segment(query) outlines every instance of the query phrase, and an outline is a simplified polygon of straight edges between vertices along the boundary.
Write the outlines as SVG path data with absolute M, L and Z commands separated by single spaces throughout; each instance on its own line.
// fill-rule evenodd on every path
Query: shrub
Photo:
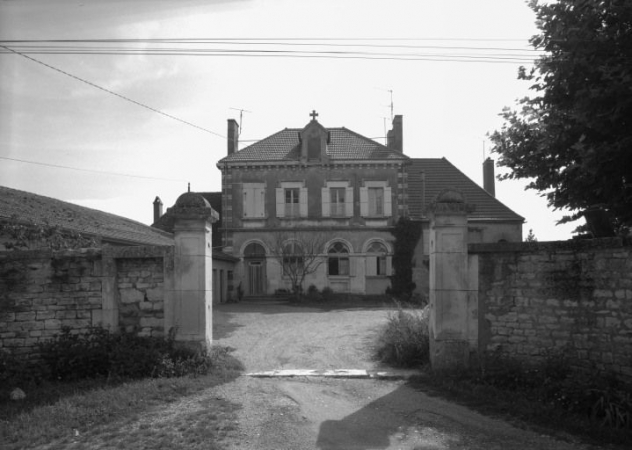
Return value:
M 45 376 L 44 372 L 41 367 L 23 359 L 17 357 L 6 351 L 0 349 L 0 397 L 3 397 L 16 387 L 26 388 L 32 385 L 39 384 Z
M 469 371 L 461 373 L 460 377 L 468 379 L 479 385 L 484 385 L 511 392 L 521 392 L 527 397 L 558 409 L 591 418 L 603 426 L 632 429 L 632 392 L 629 386 L 625 386 L 613 376 L 605 376 L 597 372 L 573 372 L 562 350 L 551 354 L 539 364 L 529 365 L 499 352 L 485 355 L 480 360 L 480 366 Z
M 41 355 L 48 377 L 53 380 L 68 381 L 90 378 L 107 377 L 119 379 L 132 379 L 148 377 L 170 377 L 188 375 L 200 375 L 208 373 L 211 369 L 217 366 L 218 359 L 225 360 L 225 355 L 216 350 L 210 352 L 205 349 L 196 349 L 178 345 L 172 338 L 144 337 L 129 333 L 113 334 L 102 328 L 93 328 L 84 334 L 73 334 L 65 327 L 60 335 L 40 346 Z
M 397 311 L 389 313 L 387 322 L 378 335 L 374 351 L 374 357 L 380 361 L 398 367 L 415 367 L 429 363 L 429 340 L 427 324 L 420 310 L 405 311 L 400 306 Z
M 322 289 L 321 293 L 321 297 L 323 301 L 324 302 L 328 302 L 332 300 L 334 296 L 334 292 L 332 288 L 328 286 L 327 286 Z
M 312 284 L 308 287 L 306 295 L 306 299 L 311 302 L 317 302 L 321 301 L 322 298 L 320 293 L 318 289 L 315 285 Z

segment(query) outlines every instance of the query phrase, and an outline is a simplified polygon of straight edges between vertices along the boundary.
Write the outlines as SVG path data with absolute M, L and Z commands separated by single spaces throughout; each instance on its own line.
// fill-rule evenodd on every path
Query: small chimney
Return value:
M 156 223 L 163 214 L 163 204 L 160 198 L 157 196 L 153 203 L 154 209 L 154 223 Z
M 495 166 L 494 162 L 491 158 L 487 158 L 483 164 L 483 186 L 486 191 L 490 194 L 495 197 Z
M 231 155 L 238 151 L 239 127 L 238 122 L 234 119 L 228 119 L 227 136 L 227 155 Z
M 403 119 L 402 115 L 396 115 L 393 120 L 392 125 L 392 129 L 388 131 L 387 136 L 387 147 L 400 153 L 403 153 Z

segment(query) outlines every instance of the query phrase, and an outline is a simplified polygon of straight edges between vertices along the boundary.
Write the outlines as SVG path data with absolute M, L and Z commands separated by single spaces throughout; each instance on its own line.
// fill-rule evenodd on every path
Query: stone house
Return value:
M 493 197 L 493 162 L 486 162 L 487 191 L 480 187 L 445 159 L 413 159 L 403 153 L 403 116 L 396 116 L 385 146 L 346 128 L 324 128 L 313 111 L 311 121 L 302 128 L 287 128 L 238 151 L 238 123 L 229 118 L 227 156 L 218 161 L 217 166 L 222 174 L 222 186 L 219 229 L 223 251 L 239 259 L 234 269 L 235 286 L 240 283 L 246 296 L 266 295 L 291 288 L 289 273 L 293 265 L 304 263 L 303 256 L 292 258 L 292 246 L 317 243 L 321 265 L 304 280 L 303 288 L 313 285 L 320 289 L 328 287 L 335 291 L 365 294 L 382 294 L 389 285 L 392 273 L 393 237 L 390 231 L 400 217 L 408 217 L 419 222 L 425 232 L 429 225 L 424 208 L 444 188 L 458 188 L 477 209 L 471 216 L 468 223 L 473 242 L 521 241 L 523 219 Z M 428 249 L 427 232 L 417 248 L 415 278 L 420 289 L 427 287 L 427 270 L 424 265 Z

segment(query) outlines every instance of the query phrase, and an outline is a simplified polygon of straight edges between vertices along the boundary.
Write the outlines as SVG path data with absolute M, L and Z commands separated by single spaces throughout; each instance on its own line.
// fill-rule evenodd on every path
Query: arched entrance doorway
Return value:
M 261 295 L 265 294 L 266 282 L 265 284 L 266 274 L 266 253 L 264 248 L 261 244 L 255 243 L 251 243 L 244 249 L 244 258 L 246 277 L 245 295 L 252 296 Z

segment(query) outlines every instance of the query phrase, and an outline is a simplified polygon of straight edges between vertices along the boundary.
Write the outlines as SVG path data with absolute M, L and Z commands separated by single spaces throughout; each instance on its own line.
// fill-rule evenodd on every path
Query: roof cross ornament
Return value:
M 311 116 L 313 121 L 317 119 L 316 118 L 319 114 L 314 110 L 309 114 Z

